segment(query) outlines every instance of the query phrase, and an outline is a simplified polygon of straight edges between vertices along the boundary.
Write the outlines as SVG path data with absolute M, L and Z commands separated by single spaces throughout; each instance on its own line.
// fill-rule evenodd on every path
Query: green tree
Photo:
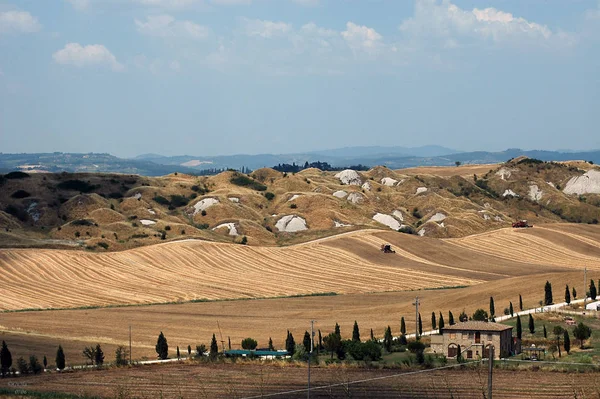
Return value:
M 512 317 L 514 315 L 514 311 L 512 302 L 509 302 L 509 313 L 511 316 Z
M 180 352 L 179 346 L 176 346 L 176 356 L 179 361 L 180 357 L 181 359 Z
M 438 326 L 440 330 L 444 328 L 445 324 L 443 316 L 441 312 L 439 314 L 439 319 Z
M 517 338 L 520 339 L 522 338 L 522 329 L 521 320 L 519 315 L 517 315 L 516 328 L 516 330 Z
M 191 355 L 191 345 L 188 345 L 187 347 L 188 357 L 192 356 Z
M 392 345 L 393 341 L 393 338 L 390 325 L 388 326 L 385 331 L 384 338 L 383 346 L 387 352 L 391 352 Z
M 57 350 L 55 361 L 56 367 L 57 369 L 62 370 L 65 368 L 65 361 L 66 363 L 65 355 L 63 349 L 61 345 L 60 344 Z
M 483 321 L 487 322 L 488 320 L 488 313 L 483 309 L 477 309 L 474 313 L 472 317 L 473 320 L 476 321 Z
M 334 333 L 338 335 L 340 338 L 341 340 L 341 332 L 339 324 L 336 322 L 335 326 Z
M 548 281 L 546 281 L 545 288 L 544 305 L 549 305 L 553 304 L 553 300 L 552 289 L 551 283 Z
M 287 337 L 285 342 L 285 346 L 287 351 L 290 356 L 294 356 L 293 355 L 295 351 L 295 341 L 293 336 L 288 329 L 287 333 Z
M 529 325 L 528 325 L 530 333 L 533 334 L 535 333 L 535 329 L 534 320 L 531 314 L 529 314 Z
M 126 348 L 125 347 L 121 345 L 122 346 L 118 346 L 115 352 L 115 362 L 117 367 L 119 367 L 124 366 L 128 364 L 128 352 Z
M 47 358 L 44 354 L 43 360 L 43 364 L 44 370 L 47 369 L 47 363 L 48 365 Z
M 251 338 L 245 338 L 245 339 L 241 341 L 241 345 L 242 349 L 249 350 L 255 350 L 258 345 L 257 341 Z
M 458 344 L 457 347 L 457 354 L 456 359 L 458 363 L 461 363 L 462 361 L 462 352 L 460 344 Z
M 422 326 L 422 321 L 420 313 L 419 312 L 418 319 L 418 327 L 419 337 L 416 338 L 419 338 L 422 334 L 423 329 Z
M 571 300 L 571 296 L 570 292 L 569 287 L 570 286 L 566 285 L 565 292 L 565 302 L 568 304 L 570 304 Z
M 564 329 L 560 326 L 555 326 L 553 330 L 556 340 L 556 345 L 559 353 L 559 357 L 561 357 L 560 341 L 560 337 L 564 334 Z
M 19 357 L 17 360 L 16 367 L 20 374 L 20 375 L 24 375 L 29 374 L 30 371 L 29 366 L 23 357 Z
M 590 337 L 592 333 L 591 328 L 586 325 L 582 322 L 580 322 L 575 328 L 573 332 L 574 336 L 576 339 L 580 340 L 580 348 L 583 349 L 584 347 L 584 341 Z
M 319 328 L 318 332 L 319 342 L 319 350 L 320 350 L 324 349 L 323 342 L 322 333 L 321 335 L 321 331 Z
M 589 286 L 590 296 L 592 300 L 595 300 L 597 296 L 597 290 L 593 278 L 590 282 L 590 288 Z
M 42 372 L 43 371 L 43 367 L 42 366 L 35 355 L 31 355 L 29 359 L 29 370 L 34 374 L 38 374 Z
M 373 330 L 371 327 L 370 332 L 370 339 L 371 341 L 375 341 L 374 332 L 373 334 Z
M 437 329 L 437 325 L 436 316 L 435 312 L 432 312 L 431 316 L 431 320 L 432 330 L 436 330 Z
M 576 299 L 577 295 L 577 291 L 576 291 L 575 287 L 572 287 L 572 295 L 573 299 Z
M 162 331 L 161 331 L 158 337 L 156 346 L 155 347 L 155 351 L 157 352 L 158 358 L 159 359 L 164 360 L 168 358 L 168 345 L 167 340 L 164 335 Z
M 305 331 L 305 333 L 303 337 L 303 345 L 306 352 L 306 353 L 310 353 L 311 349 L 311 340 L 310 333 L 307 331 Z
M 269 337 L 269 341 L 268 345 L 269 351 L 273 351 L 275 350 L 272 339 L 273 338 Z
M 201 345 L 196 345 L 196 358 L 202 358 L 207 351 L 206 345 L 204 344 L 199 344 Z
M 463 310 L 459 315 L 459 320 L 460 322 L 464 322 L 468 321 L 468 315 L 466 313 L 464 309 Z
M 523 311 L 523 303 L 521 294 L 519 294 L 519 307 L 520 311 Z
M 495 315 L 495 306 L 493 297 L 490 296 L 490 302 L 489 306 L 490 310 L 490 317 L 494 317 Z
M 95 348 L 95 362 L 97 366 L 102 366 L 104 362 L 105 357 L 104 355 L 101 347 L 100 344 L 97 344 Z
M 449 325 L 451 326 L 455 324 L 453 313 L 450 310 L 449 312 Z
M 231 339 L 232 338 L 228 337 L 228 350 L 231 350 L 232 349 L 231 344 Z
M 356 320 L 355 319 L 354 327 L 353 325 L 352 341 L 356 342 L 360 342 L 360 334 L 359 327 Z
M 543 332 L 544 338 L 547 338 L 547 330 L 545 325 L 543 325 Z
M 334 332 L 324 337 L 324 347 L 327 351 L 331 353 L 331 360 L 333 360 L 333 354 L 338 351 L 342 343 L 341 344 L 341 339 L 339 335 Z
M 9 372 L 10 368 L 12 365 L 12 356 L 10 350 L 9 350 L 5 341 L 2 341 L 2 346 L 0 350 L 0 369 L 2 376 L 4 376 Z
M 405 335 L 406 333 L 406 326 L 404 317 L 401 317 L 400 330 L 402 335 Z
M 216 338 L 214 332 L 211 340 L 209 356 L 211 360 L 215 360 L 218 356 L 219 349 L 218 346 Z
M 93 365 L 95 361 L 96 351 L 95 347 L 93 346 L 88 346 L 90 347 L 85 347 L 83 351 L 82 352 L 83 356 L 87 358 L 91 363 Z
M 568 330 L 565 329 L 564 331 L 563 344 L 564 348 L 568 355 L 570 352 L 570 338 Z

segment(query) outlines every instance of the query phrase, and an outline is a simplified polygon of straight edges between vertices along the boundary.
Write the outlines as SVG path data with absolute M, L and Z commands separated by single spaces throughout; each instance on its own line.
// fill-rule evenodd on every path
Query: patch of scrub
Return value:
M 402 221 L 404 221 L 404 217 L 401 211 L 397 210 L 394 210 L 391 214 L 399 220 Z
M 360 175 L 355 171 L 350 169 L 346 169 L 336 174 L 335 177 L 339 179 L 340 180 L 342 184 L 349 185 L 356 185 L 361 186 L 362 182 Z
M 417 195 L 428 191 L 429 190 L 425 187 L 419 187 L 418 189 L 417 187 L 416 193 Z
M 396 231 L 400 229 L 402 226 L 393 216 L 385 214 L 377 213 L 373 216 L 373 220 L 377 222 L 387 226 L 391 229 Z
M 388 177 L 385 177 L 381 179 L 381 184 L 385 185 L 386 186 L 390 186 L 390 187 L 395 185 L 398 181 L 392 178 Z
M 294 215 L 287 215 L 279 219 L 275 225 L 278 230 L 282 232 L 295 232 L 307 230 L 306 221 L 301 217 Z
M 236 197 L 231 197 L 227 198 L 230 199 L 228 200 L 234 203 L 239 203 L 240 201 L 240 199 Z
M 600 194 L 600 171 L 596 170 L 590 170 L 581 176 L 571 178 L 567 183 L 563 191 L 566 194 Z
M 529 186 L 529 198 L 533 201 L 537 201 L 541 200 L 543 196 L 543 192 L 540 190 L 538 186 L 534 184 Z
M 224 223 L 217 226 L 212 229 L 214 231 L 223 228 L 227 228 L 229 232 L 228 234 L 231 236 L 238 236 L 239 234 L 235 225 L 235 223 L 231 222 L 233 223 Z
M 441 222 L 446 219 L 447 216 L 445 214 L 441 213 L 437 213 L 431 217 L 429 221 L 436 222 Z
M 152 220 L 146 219 L 141 219 L 140 222 L 142 225 L 147 226 L 155 225 L 156 223 L 157 222 Z
M 346 227 L 350 227 L 353 225 L 349 224 L 345 224 L 338 221 L 334 221 L 334 226 L 337 228 Z
M 359 204 L 363 202 L 364 200 L 364 199 L 363 195 L 359 193 L 353 192 L 354 193 L 350 193 L 347 198 L 348 201 L 354 204 Z
M 212 206 L 219 204 L 219 200 L 215 198 L 204 198 L 196 203 L 193 207 L 194 209 L 194 215 L 206 210 Z
M 344 190 L 340 190 L 333 193 L 333 195 L 337 198 L 343 199 L 344 198 L 348 195 L 347 192 L 343 191 Z
M 372 188 L 370 182 L 366 182 L 360 187 L 363 189 L 367 191 L 371 191 Z
M 302 195 L 295 194 L 287 201 L 289 202 L 293 201 L 301 196 Z
M 510 189 L 508 189 L 501 195 L 504 197 L 510 196 L 515 197 L 519 197 L 519 195 L 515 193 L 515 192 Z

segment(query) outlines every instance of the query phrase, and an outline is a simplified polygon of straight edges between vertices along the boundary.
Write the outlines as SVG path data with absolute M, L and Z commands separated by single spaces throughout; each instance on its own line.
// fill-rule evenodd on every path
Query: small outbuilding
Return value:
M 499 359 L 516 353 L 513 341 L 512 332 L 513 327 L 499 323 L 478 321 L 467 321 L 458 323 L 441 329 L 440 334 L 431 337 L 431 344 L 432 350 L 436 353 L 444 354 L 447 358 L 456 358 L 458 354 L 458 348 L 460 347 L 462 358 L 469 359 L 485 358 L 489 357 L 489 350 L 490 346 L 494 345 L 494 359 Z

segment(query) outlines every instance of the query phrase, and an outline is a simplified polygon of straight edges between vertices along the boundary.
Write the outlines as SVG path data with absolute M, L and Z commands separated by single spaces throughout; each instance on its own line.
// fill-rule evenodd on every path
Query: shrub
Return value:
M 105 242 L 100 242 L 97 244 L 100 248 L 101 247 L 106 250 L 109 248 L 109 244 Z
M 425 347 L 424 343 L 418 340 L 414 341 L 412 341 L 408 342 L 407 347 L 408 350 L 412 353 L 416 353 L 420 351 L 424 351 Z
M 209 224 L 205 223 L 201 223 L 203 224 L 197 224 L 194 226 L 200 230 L 205 230 L 209 228 Z
M 246 236 L 243 236 L 243 237 L 240 243 L 243 245 L 246 245 L 248 241 Z
M 165 230 L 168 231 L 172 230 L 171 229 L 171 226 L 167 225 L 166 227 L 165 225 Z
M 265 194 L 265 198 L 270 201 L 274 199 L 275 198 L 275 194 L 271 192 L 266 192 Z
M 196 357 L 202 357 L 207 351 L 206 345 L 205 344 L 201 344 L 196 346 Z
M 155 202 L 161 205 L 167 206 L 170 205 L 170 201 L 164 197 L 159 195 L 158 195 L 153 198 L 153 199 Z
M 382 356 L 382 350 L 381 345 L 374 341 L 369 340 L 369 341 L 364 342 L 346 341 L 345 344 L 347 347 L 347 351 L 355 360 L 376 361 L 380 360 Z
M 11 196 L 12 198 L 19 199 L 30 197 L 31 195 L 30 193 L 24 190 L 18 190 L 11 194 Z
M 171 195 L 170 198 L 171 198 L 170 205 L 176 208 L 181 207 L 187 205 L 189 201 L 185 196 L 177 195 Z
M 17 207 L 13 205 L 9 205 L 5 208 L 5 212 L 15 217 L 21 221 L 25 223 L 28 219 L 28 213 L 24 210 Z
M 264 185 L 249 177 L 239 173 L 234 173 L 230 180 L 230 183 L 240 186 L 249 188 L 258 191 L 266 191 L 267 187 Z
M 92 191 L 99 187 L 99 186 L 88 184 L 90 183 L 77 179 L 72 179 L 74 180 L 69 180 L 62 182 L 58 184 L 58 188 L 65 190 L 69 190 L 78 191 L 83 193 L 87 193 Z
M 31 176 L 30 175 L 24 172 L 17 171 L 14 171 L 2 176 L 6 179 L 19 179 L 28 178 Z
M 417 234 L 415 229 L 411 226 L 402 226 L 398 231 L 398 232 L 412 235 Z
M 207 214 L 206 210 L 202 210 L 201 212 L 201 216 L 206 216 Z
M 77 226 L 92 226 L 94 225 L 93 221 L 86 219 L 79 219 L 71 222 L 72 225 Z
M 290 207 L 292 209 L 297 209 L 297 204 L 291 204 Z
M 247 338 L 243 340 L 242 339 L 241 345 L 243 349 L 252 350 L 256 349 L 257 345 L 257 341 L 251 338 Z
M 416 219 L 421 219 L 422 217 L 421 213 L 420 213 L 418 208 L 414 208 L 412 212 L 413 217 L 418 218 Z
M 109 194 L 108 197 L 112 199 L 118 199 L 123 198 L 123 194 L 119 192 L 113 192 Z

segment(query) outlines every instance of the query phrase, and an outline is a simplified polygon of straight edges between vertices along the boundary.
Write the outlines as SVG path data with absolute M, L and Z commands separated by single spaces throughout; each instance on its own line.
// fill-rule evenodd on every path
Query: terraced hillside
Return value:
M 340 294 L 397 291 L 474 285 L 482 282 L 535 274 L 565 272 L 587 266 L 589 270 L 600 270 L 600 241 L 594 239 L 600 232 L 600 227 L 553 224 L 526 230 L 502 229 L 480 235 L 456 239 L 438 239 L 374 230 L 363 230 L 287 247 L 258 247 L 194 240 L 166 243 L 119 252 L 105 253 L 44 249 L 0 249 L 0 284 L 3 288 L 2 310 L 33 308 L 53 308 L 217 299 L 272 297 L 334 292 Z M 380 251 L 381 244 L 389 242 L 398 251 L 394 254 L 385 254 Z

